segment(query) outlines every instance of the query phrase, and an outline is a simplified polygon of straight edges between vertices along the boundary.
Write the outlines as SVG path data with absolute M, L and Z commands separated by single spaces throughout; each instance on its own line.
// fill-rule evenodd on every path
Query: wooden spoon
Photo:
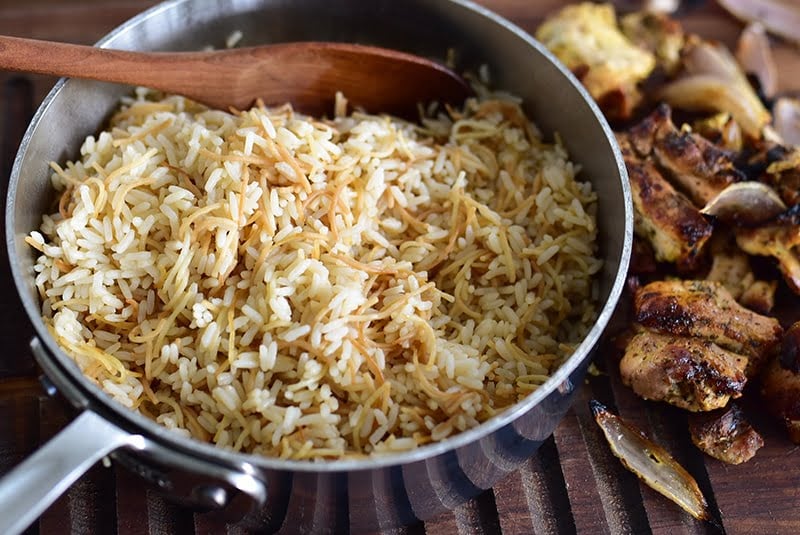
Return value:
M 202 52 L 133 52 L 4 36 L 0 36 L 0 69 L 88 79 L 142 86 L 181 95 L 218 109 L 248 109 L 259 97 L 268 105 L 290 102 L 301 111 L 313 114 L 331 114 L 336 91 L 341 91 L 351 104 L 364 107 L 368 111 L 414 116 L 418 102 L 443 101 L 459 104 L 472 92 L 463 79 L 442 65 L 420 57 L 393 50 L 353 44 L 322 42 L 300 42 Z

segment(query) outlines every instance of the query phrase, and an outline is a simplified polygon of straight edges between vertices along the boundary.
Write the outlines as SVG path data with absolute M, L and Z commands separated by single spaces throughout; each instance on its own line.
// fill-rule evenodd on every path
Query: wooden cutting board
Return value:
M 406 527 L 399 533 L 502 533 L 506 534 L 601 533 L 662 533 L 671 535 L 716 532 L 713 528 L 695 521 L 670 502 L 643 485 L 611 456 L 587 409 L 587 400 L 595 397 L 618 411 L 668 448 L 698 480 L 727 533 L 752 534 L 800 533 L 800 454 L 774 423 L 766 419 L 756 423 L 767 443 L 752 462 L 739 466 L 728 466 L 704 456 L 690 445 L 684 413 L 666 406 L 643 402 L 621 385 L 616 374 L 604 374 L 589 380 L 580 392 L 575 406 L 553 435 L 530 461 L 483 495 L 434 520 Z M 31 528 L 30 533 L 128 534 L 149 533 L 223 533 L 239 531 L 171 504 L 123 469 L 97 467 L 81 479 Z M 27 345 L 32 334 L 16 297 L 4 251 L 0 255 L 0 397 L 0 473 L 4 473 L 67 423 L 72 416 L 60 402 L 45 397 L 39 385 Z M 92 44 L 119 23 L 155 3 L 148 0 L 28 0 L 24 2 L 0 2 L 0 33 Z M 51 78 L 0 74 L 0 190 L 3 194 L 17 145 L 34 110 L 54 82 Z M 732 45 L 742 26 L 709 1 L 684 1 L 680 17 L 687 29 Z M 480 0 L 484 4 L 532 33 L 545 14 L 565 4 L 562 0 Z M 800 90 L 800 54 L 794 47 L 778 44 L 775 49 L 782 91 Z M 598 366 L 604 370 L 610 353 L 602 350 L 598 356 Z M 636 7 L 637 1 L 618 1 L 622 8 Z

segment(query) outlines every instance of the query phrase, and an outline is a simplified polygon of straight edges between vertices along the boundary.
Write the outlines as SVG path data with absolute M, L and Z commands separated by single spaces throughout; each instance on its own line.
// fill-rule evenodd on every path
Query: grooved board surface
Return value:
M 755 422 L 767 443 L 752 462 L 739 466 L 728 466 L 704 456 L 690 445 L 684 413 L 664 406 L 646 403 L 627 390 L 613 373 L 591 378 L 580 391 L 574 408 L 534 457 L 490 490 L 441 517 L 401 529 L 395 533 L 469 534 L 652 533 L 668 535 L 714 533 L 714 529 L 695 521 L 670 502 L 643 485 L 611 455 L 587 408 L 587 401 L 595 397 L 641 427 L 671 451 L 697 479 L 728 534 L 800 533 L 800 458 L 796 449 L 772 421 Z M 97 465 L 80 479 L 29 529 L 29 533 L 125 534 L 218 533 L 242 533 L 241 529 L 175 505 L 124 468 Z M 73 416 L 61 401 L 45 396 L 36 378 L 38 374 L 28 348 L 32 332 L 16 295 L 4 247 L 0 255 L 0 396 L 0 474 L 6 472 L 64 426 Z M 83 43 L 93 43 L 119 23 L 155 3 L 148 0 L 29 0 L 0 2 L 0 33 Z M 51 78 L 0 73 L 0 190 L 3 200 L 14 154 L 33 111 L 55 81 Z M 733 44 L 742 26 L 709 1 L 685 0 L 681 18 L 688 29 Z M 545 14 L 565 3 L 561 0 L 480 0 L 531 33 Z M 781 44 L 776 49 L 782 90 L 800 90 L 800 51 Z M 601 370 L 614 365 L 611 351 L 600 350 L 596 361 Z M 632 7 L 635 1 L 618 1 L 619 6 Z

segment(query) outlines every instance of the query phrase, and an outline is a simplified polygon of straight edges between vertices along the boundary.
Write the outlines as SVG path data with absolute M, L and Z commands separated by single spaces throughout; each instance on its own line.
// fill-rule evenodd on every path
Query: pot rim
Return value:
M 10 177 L 6 207 L 6 242 L 11 270 L 19 297 L 38 337 L 42 341 L 49 364 L 60 371 L 60 379 L 70 384 L 70 398 L 78 391 L 83 399 L 69 399 L 73 403 L 99 413 L 133 433 L 141 434 L 174 450 L 238 465 L 249 465 L 266 469 L 302 472 L 338 472 L 367 470 L 420 462 L 455 450 L 482 439 L 519 418 L 568 381 L 571 373 L 590 357 L 614 311 L 623 289 L 631 253 L 633 234 L 633 207 L 626 169 L 612 130 L 593 99 L 575 77 L 541 44 L 525 31 L 496 13 L 469 0 L 447 0 L 463 9 L 473 12 L 513 34 L 550 61 L 581 96 L 600 125 L 612 152 L 619 174 L 624 204 L 624 233 L 618 268 L 607 298 L 589 332 L 573 353 L 545 383 L 525 398 L 479 425 L 438 442 L 420 446 L 412 450 L 361 459 L 344 459 L 320 461 L 290 460 L 256 454 L 234 452 L 191 438 L 187 439 L 115 401 L 98 387 L 86 379 L 76 364 L 60 348 L 41 319 L 40 306 L 28 290 L 30 274 L 22 272 L 16 252 L 18 238 L 15 234 L 15 209 L 17 189 L 23 159 L 35 131 L 46 111 L 69 81 L 62 78 L 53 87 L 35 113 L 19 146 Z M 192 0 L 167 0 L 148 9 L 124 22 L 97 42 L 95 46 L 108 47 L 119 37 L 144 21 Z

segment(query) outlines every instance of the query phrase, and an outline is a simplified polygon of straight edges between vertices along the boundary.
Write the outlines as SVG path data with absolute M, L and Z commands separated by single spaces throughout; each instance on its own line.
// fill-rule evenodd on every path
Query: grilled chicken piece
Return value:
M 768 364 L 761 378 L 762 395 L 766 401 L 766 407 L 772 415 L 782 421 L 788 430 L 789 437 L 795 444 L 800 444 L 800 373 L 784 368 L 776 357 Z
M 776 189 L 779 189 L 775 183 L 771 181 L 770 177 L 767 173 L 767 169 L 773 164 L 777 162 L 781 162 L 786 160 L 791 151 L 777 141 L 772 139 L 763 139 L 755 140 L 749 139 L 747 143 L 743 146 L 742 150 L 737 158 L 737 167 L 747 176 L 747 180 L 758 180 L 769 184 Z M 792 203 L 787 201 L 790 206 Z
M 679 336 L 696 337 L 713 342 L 726 349 L 748 357 L 746 373 L 751 378 L 766 360 L 778 350 L 783 329 L 776 319 L 760 315 L 739 305 L 727 289 L 717 282 L 694 280 L 668 280 L 653 282 L 638 289 L 634 297 L 634 319 L 647 328 L 663 333 Z
M 780 269 L 787 284 L 795 293 L 800 294 L 800 259 L 794 248 L 800 244 L 800 226 L 790 221 L 781 221 L 751 229 L 747 228 L 737 229 L 736 234 L 737 243 L 742 250 L 752 255 L 773 256 L 777 261 Z
M 769 281 L 757 280 L 748 288 L 744 292 L 738 300 L 744 306 L 760 314 L 769 314 L 774 307 L 775 303 L 775 295 L 777 288 L 777 281 Z
M 710 246 L 712 260 L 712 264 L 706 280 L 722 283 L 734 299 L 739 300 L 745 291 L 756 281 L 751 269 L 748 255 L 743 252 L 725 240 L 719 240 L 715 238 Z
M 665 168 L 676 183 L 692 200 L 696 205 L 701 207 L 705 205 L 729 185 L 745 178 L 734 166 L 730 154 L 701 136 L 690 131 L 678 130 L 671 120 L 671 109 L 666 104 L 662 104 L 649 116 L 628 131 L 634 148 L 643 156 L 652 153 L 659 165 Z
M 725 150 L 737 153 L 742 150 L 743 144 L 743 137 L 741 129 L 729 113 L 722 112 L 693 123 L 692 129 L 699 135 Z
M 628 171 L 635 211 L 635 228 L 636 234 L 648 240 L 652 246 L 658 261 L 675 262 L 681 270 L 690 270 L 695 267 L 700 251 L 713 232 L 711 225 L 683 194 L 677 191 L 663 176 L 652 162 L 640 160 L 625 154 L 625 160 Z
M 763 439 L 745 418 L 740 408 L 735 404 L 731 404 L 728 408 L 706 413 L 697 413 L 689 416 L 689 426 L 692 442 L 701 450 L 707 454 L 725 463 L 737 465 L 750 460 L 764 444 Z
M 791 325 L 784 334 L 781 346 L 780 363 L 782 367 L 794 373 L 800 373 L 800 320 Z
M 731 398 L 740 398 L 747 379 L 743 371 L 747 363 L 747 358 L 722 349 L 711 341 L 656 333 L 645 331 L 636 335 L 628 344 L 619 366 L 623 383 L 631 387 L 637 394 L 645 399 L 665 402 L 692 411 L 708 411 L 725 406 Z
M 619 29 L 612 4 L 599 5 L 587 2 L 568 6 L 546 20 L 536 31 L 536 38 L 551 50 L 581 81 L 609 118 L 614 119 L 627 119 L 643 97 L 636 86 L 649 75 L 655 66 L 656 60 L 652 53 L 633 44 Z
M 800 148 L 791 151 L 781 146 L 773 146 L 762 152 L 761 157 L 767 165 L 764 180 L 775 189 L 788 206 L 794 206 L 800 204 Z
M 655 55 L 658 65 L 668 74 L 672 74 L 677 71 L 680 66 L 680 56 L 684 43 L 684 35 L 683 30 L 679 22 L 664 13 L 649 11 L 638 11 L 626 15 L 620 19 L 620 25 L 623 33 L 635 44 L 642 48 L 650 51 Z
M 773 307 L 777 285 L 776 281 L 768 281 L 756 280 L 751 268 L 749 256 L 740 250 L 732 240 L 730 236 L 715 235 L 710 246 L 712 264 L 705 280 L 721 283 L 740 304 L 760 314 L 768 314 Z
M 787 428 L 791 440 L 795 443 L 800 444 L 800 322 L 796 322 L 788 328 L 783 338 L 780 357 L 772 360 L 765 371 L 761 379 L 762 393 L 767 402 L 766 406 L 773 415 L 783 421 Z

